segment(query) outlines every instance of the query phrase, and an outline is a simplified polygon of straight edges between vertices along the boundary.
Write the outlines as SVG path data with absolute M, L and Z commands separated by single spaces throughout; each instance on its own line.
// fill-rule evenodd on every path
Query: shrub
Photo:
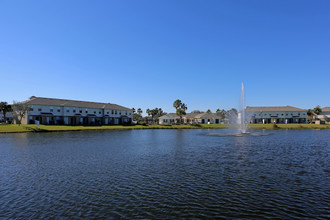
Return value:
M 143 121 L 141 121 L 137 123 L 138 125 L 147 126 L 148 125 L 147 122 Z
M 277 124 L 275 122 L 272 126 L 273 129 L 275 129 L 279 128 Z

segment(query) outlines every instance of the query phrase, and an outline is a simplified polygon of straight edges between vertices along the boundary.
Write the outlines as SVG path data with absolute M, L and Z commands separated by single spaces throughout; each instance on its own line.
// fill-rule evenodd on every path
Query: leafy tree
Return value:
M 140 116 L 143 112 L 140 107 L 139 109 L 138 107 L 137 112 Z
M 155 122 L 159 123 L 158 118 L 161 116 L 167 114 L 160 108 L 155 108 L 151 110 L 149 110 L 149 111 L 152 118 L 152 122 L 154 123 Z
M 138 121 L 136 122 L 142 121 L 142 115 L 135 113 L 133 113 L 133 121 Z
M 322 111 L 322 110 L 320 106 L 318 104 L 313 110 L 313 111 L 316 115 L 316 118 Z
M 135 108 L 132 108 L 133 115 L 136 111 Z
M 0 113 L 2 110 L 3 114 L 4 121 L 6 124 L 6 115 L 8 112 L 12 112 L 12 108 L 11 105 L 10 105 L 6 102 L 0 102 Z
M 211 113 L 213 112 L 209 109 L 205 112 L 207 113 Z
M 13 115 L 17 121 L 19 125 L 20 125 L 23 118 L 27 113 L 27 112 L 31 110 L 31 109 L 28 104 L 23 102 L 19 102 L 13 101 L 12 110 L 13 108 Z

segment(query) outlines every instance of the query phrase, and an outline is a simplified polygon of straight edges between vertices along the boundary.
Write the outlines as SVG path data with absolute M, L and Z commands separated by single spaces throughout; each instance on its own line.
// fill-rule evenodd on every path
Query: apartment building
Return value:
M 307 123 L 307 110 L 294 107 L 290 106 L 279 106 L 275 107 L 246 107 L 246 113 L 247 117 L 246 118 L 250 120 L 250 123 L 259 123 L 263 124 L 270 123 Z
M 28 100 L 23 102 L 28 104 L 31 109 L 27 113 L 25 117 L 22 121 L 23 124 L 33 124 L 38 123 L 48 125 L 107 125 L 132 124 L 132 117 L 133 113 L 131 109 L 115 104 L 72 100 L 38 97 L 32 96 Z

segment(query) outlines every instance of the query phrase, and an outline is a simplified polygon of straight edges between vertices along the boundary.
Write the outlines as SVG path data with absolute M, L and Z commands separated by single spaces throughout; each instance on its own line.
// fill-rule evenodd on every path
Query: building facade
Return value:
M 131 109 L 119 105 L 107 103 L 103 103 L 80 101 L 38 97 L 32 96 L 30 99 L 24 102 L 28 104 L 31 109 L 27 113 L 25 117 L 22 121 L 22 124 L 33 124 L 38 123 L 46 125 L 108 125 L 131 124 L 133 114 Z
M 182 116 L 182 120 L 181 123 L 188 124 L 220 124 L 221 122 L 221 117 L 214 113 L 186 113 L 188 114 Z M 159 117 L 159 124 L 167 124 L 180 123 L 180 117 L 178 116 L 174 113 L 170 113 L 163 116 Z
M 322 112 L 318 115 L 316 117 L 322 122 L 320 123 L 330 124 L 330 107 L 324 107 L 326 108 L 322 108 Z
M 12 112 L 7 112 L 6 114 L 6 118 L 4 118 L 4 116 L 2 112 L 0 112 L 0 122 L 5 122 L 9 123 L 7 122 L 11 123 L 13 121 L 13 117 Z
M 307 110 L 302 109 L 290 106 L 280 106 L 278 107 L 246 107 L 246 115 L 247 120 L 251 123 L 263 124 L 272 123 L 307 123 Z

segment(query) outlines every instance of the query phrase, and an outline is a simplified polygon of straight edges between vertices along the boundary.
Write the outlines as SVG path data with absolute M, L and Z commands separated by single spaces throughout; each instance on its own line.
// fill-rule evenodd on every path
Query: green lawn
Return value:
M 116 126 L 70 126 L 48 125 L 40 125 L 39 130 L 36 125 L 17 125 L 9 124 L 11 125 L 4 124 L 0 124 L 0 133 L 37 132 L 63 131 L 71 131 L 94 130 L 118 130 L 141 129 L 219 129 L 228 128 L 228 125 L 224 124 L 213 124 L 207 125 L 209 124 L 193 125 L 151 125 L 145 126 L 141 125 L 121 126 L 120 125 Z M 277 124 L 278 128 L 275 129 L 330 129 L 330 125 L 301 124 Z M 249 127 L 251 129 L 274 129 L 273 124 L 250 124 Z
M 253 129 L 330 129 L 330 125 L 329 124 L 325 125 L 305 124 L 277 124 L 277 128 L 274 128 L 274 125 L 272 124 L 251 124 L 250 123 L 249 128 Z
M 9 124 L 11 125 L 0 124 L 0 133 L 12 133 L 17 132 L 15 133 L 24 132 L 37 132 L 60 131 L 71 131 L 94 130 L 119 130 L 142 129 L 197 129 L 220 129 L 228 127 L 222 124 L 202 125 L 151 125 L 145 126 L 141 125 L 121 126 L 122 125 L 110 126 L 71 126 L 49 125 L 40 125 L 38 130 L 37 125 L 17 125 Z

